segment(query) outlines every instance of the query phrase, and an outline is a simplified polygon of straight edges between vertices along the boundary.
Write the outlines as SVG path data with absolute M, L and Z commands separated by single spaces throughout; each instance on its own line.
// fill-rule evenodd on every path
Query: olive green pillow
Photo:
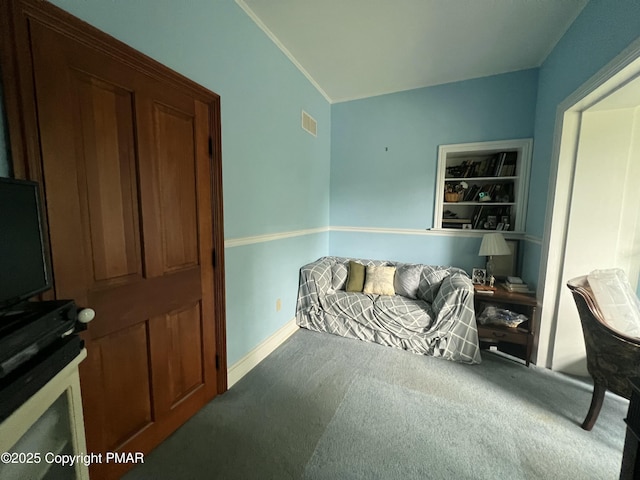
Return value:
M 365 272 L 366 270 L 364 265 L 350 260 L 349 264 L 349 268 L 347 282 L 345 291 L 350 292 L 362 292 L 363 290 L 365 278 Z

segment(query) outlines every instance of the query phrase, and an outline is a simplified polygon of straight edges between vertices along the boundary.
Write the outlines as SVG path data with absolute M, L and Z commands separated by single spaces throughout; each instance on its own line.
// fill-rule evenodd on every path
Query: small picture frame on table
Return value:
M 486 270 L 484 269 L 477 268 L 473 268 L 472 273 L 472 283 L 478 285 L 484 285 L 486 282 Z

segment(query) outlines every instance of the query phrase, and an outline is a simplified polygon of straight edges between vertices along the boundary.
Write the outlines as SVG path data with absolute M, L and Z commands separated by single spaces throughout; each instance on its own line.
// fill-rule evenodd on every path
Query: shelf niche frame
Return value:
M 467 211 L 473 212 L 475 206 L 490 206 L 511 205 L 510 213 L 512 224 L 509 230 L 504 232 L 508 234 L 524 234 L 526 222 L 530 169 L 533 146 L 533 138 L 520 139 L 441 145 L 438 149 L 438 159 L 436 183 L 436 192 L 433 222 L 433 229 L 466 233 L 475 232 L 487 232 L 493 230 L 481 229 L 463 229 L 443 227 L 443 212 L 452 208 L 468 207 Z M 446 182 L 465 181 L 471 185 L 475 182 L 482 182 L 489 183 L 494 179 L 496 183 L 512 181 L 514 186 L 514 202 L 445 202 L 444 195 Z M 447 167 L 460 164 L 464 160 L 479 160 L 485 157 L 490 157 L 501 152 L 513 152 L 517 152 L 515 175 L 506 176 L 460 177 L 447 177 Z

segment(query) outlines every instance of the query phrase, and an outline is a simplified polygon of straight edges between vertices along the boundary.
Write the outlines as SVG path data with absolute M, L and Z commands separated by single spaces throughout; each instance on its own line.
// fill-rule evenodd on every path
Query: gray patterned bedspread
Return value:
M 338 265 L 347 265 L 350 259 L 338 257 L 324 257 L 301 268 L 296 313 L 297 324 L 304 328 L 377 343 L 463 363 L 475 364 L 481 361 L 473 302 L 473 286 L 466 272 L 458 268 L 421 265 L 421 274 L 416 300 L 399 295 L 390 296 L 349 292 L 335 287 L 342 282 L 335 276 L 344 275 L 344 268 Z M 396 262 L 372 260 L 357 260 L 364 265 L 392 265 L 398 267 L 404 264 Z

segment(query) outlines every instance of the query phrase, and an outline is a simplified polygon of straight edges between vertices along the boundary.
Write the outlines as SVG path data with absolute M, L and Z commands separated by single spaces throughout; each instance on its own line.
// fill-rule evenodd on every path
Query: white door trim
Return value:
M 558 306 L 561 294 L 565 290 L 562 275 L 570 209 L 571 193 L 573 189 L 582 112 L 609 95 L 640 75 L 640 39 L 637 39 L 610 62 L 557 106 L 549 188 L 539 274 L 539 281 L 542 303 L 537 364 L 552 369 Z

